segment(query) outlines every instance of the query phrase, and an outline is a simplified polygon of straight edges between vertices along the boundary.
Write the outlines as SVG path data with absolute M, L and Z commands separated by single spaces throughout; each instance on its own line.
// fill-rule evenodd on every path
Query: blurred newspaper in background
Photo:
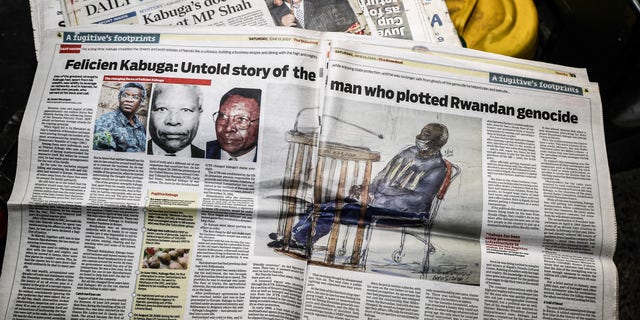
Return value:
M 84 1 L 62 0 L 30 0 L 34 30 L 34 39 L 38 48 L 41 34 L 45 29 L 63 26 L 78 26 L 92 24 L 130 24 L 192 26 L 197 25 L 214 26 L 290 26 L 319 31 L 343 32 L 384 37 L 442 43 L 460 47 L 460 42 L 443 0 L 294 0 L 293 5 L 284 0 L 176 0 L 169 1 L 151 0 L 138 1 L 120 0 L 92 0 Z M 303 13 L 298 15 L 299 6 Z
M 94 0 L 84 1 L 62 0 L 62 6 L 65 20 L 69 26 L 75 26 L 93 24 L 123 24 L 162 25 L 178 25 L 239 26 L 244 25 L 249 26 L 274 25 L 269 17 L 268 9 L 263 1 L 249 0 L 176 0 L 169 1 L 151 0 L 136 1 L 122 0 Z
M 61 2 L 58 0 L 29 0 L 30 5 L 32 24 L 34 35 L 34 43 L 36 54 L 36 58 L 38 58 L 40 47 L 42 41 L 41 37 L 44 31 L 44 30 L 65 27 L 64 18 L 61 8 Z

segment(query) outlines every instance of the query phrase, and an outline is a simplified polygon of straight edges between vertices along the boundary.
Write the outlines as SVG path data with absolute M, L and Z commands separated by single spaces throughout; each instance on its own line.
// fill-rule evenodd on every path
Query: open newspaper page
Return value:
M 310 258 L 305 287 L 304 314 L 307 319 L 339 318 L 396 319 L 616 319 L 617 275 L 612 260 L 615 243 L 615 223 L 602 126 L 601 106 L 597 85 L 564 77 L 473 63 L 363 45 L 333 42 L 328 67 L 327 91 L 323 111 L 316 177 L 316 201 L 314 209 L 294 219 L 288 252 Z
M 406 47 L 388 39 L 374 47 L 370 38 L 318 33 L 287 28 L 229 30 L 144 28 L 132 34 L 125 25 L 102 28 L 63 29 L 48 33 L 20 136 L 18 178 L 9 205 L 9 232 L 0 288 L 0 307 L 6 319 L 97 318 L 110 319 L 317 319 L 431 319 L 566 318 L 615 319 L 617 273 L 611 259 L 615 245 L 615 226 L 597 85 L 588 83 L 579 70 L 427 45 Z
M 65 20 L 68 26 L 81 26 L 91 24 L 127 24 L 192 26 L 196 25 L 219 26 L 274 26 L 266 5 L 263 0 L 174 0 L 169 1 L 161 0 L 142 0 L 138 1 L 122 0 L 88 0 L 84 1 L 60 0 L 62 4 Z
M 183 29 L 147 28 L 143 32 L 129 33 L 123 25 L 97 28 L 63 29 L 48 33 L 20 134 L 18 178 L 10 201 L 9 232 L 1 282 L 0 305 L 2 319 L 233 319 L 299 319 L 306 262 L 273 251 L 264 240 L 277 228 L 279 212 L 289 195 L 281 189 L 291 140 L 318 131 L 318 109 L 324 86 L 323 58 L 327 51 L 315 33 L 282 28 L 238 31 L 220 28 L 216 34 L 206 34 L 204 29 Z

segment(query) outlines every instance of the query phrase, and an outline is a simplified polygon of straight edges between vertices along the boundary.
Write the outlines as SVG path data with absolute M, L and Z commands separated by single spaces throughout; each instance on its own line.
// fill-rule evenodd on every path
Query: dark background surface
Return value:
M 640 317 L 639 268 L 638 261 L 640 238 L 640 221 L 638 215 L 640 204 L 640 28 L 638 21 L 640 11 L 631 0 L 536 0 L 540 22 L 539 43 L 536 60 L 571 66 L 588 68 L 590 80 L 600 84 L 604 116 L 608 155 L 618 227 L 618 247 L 614 258 L 619 272 L 619 311 L 620 319 L 635 319 Z M 17 136 L 20 120 L 27 101 L 36 66 L 28 0 L 0 0 L 0 207 L 5 210 L 15 175 Z M 623 113 L 633 115 L 637 116 L 622 120 L 618 117 Z

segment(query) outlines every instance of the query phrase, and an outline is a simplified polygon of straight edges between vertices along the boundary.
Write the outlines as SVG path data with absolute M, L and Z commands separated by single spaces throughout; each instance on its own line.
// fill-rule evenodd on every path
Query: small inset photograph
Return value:
M 241 88 L 237 87 L 228 91 L 221 97 L 218 109 L 212 114 L 211 118 L 215 126 L 216 139 L 206 142 L 206 158 L 232 161 L 251 162 L 256 162 L 258 153 L 258 143 L 260 120 L 261 98 L 262 90 L 254 88 Z
M 131 152 L 144 152 L 147 138 L 145 124 L 147 120 L 149 95 L 151 84 L 135 82 L 103 82 L 102 88 L 97 108 L 93 139 L 93 150 L 102 151 Z
M 152 155 L 199 158 L 204 158 L 205 151 L 193 143 L 199 131 L 200 119 L 203 113 L 203 95 L 202 88 L 197 85 L 169 84 L 155 84 L 153 88 L 152 100 L 150 108 L 149 125 L 149 138 L 147 144 L 147 154 Z
M 182 248 L 170 248 L 148 247 L 144 249 L 144 251 L 141 268 L 146 269 L 160 269 L 183 270 L 188 269 L 189 261 L 189 253 L 190 249 Z
M 354 11 L 354 6 L 351 1 L 343 0 L 265 0 L 269 9 L 271 15 L 276 26 L 292 27 L 311 30 L 337 32 L 344 32 L 358 34 L 364 34 L 366 23 L 359 20 Z M 355 10 L 359 10 L 359 6 L 355 5 Z

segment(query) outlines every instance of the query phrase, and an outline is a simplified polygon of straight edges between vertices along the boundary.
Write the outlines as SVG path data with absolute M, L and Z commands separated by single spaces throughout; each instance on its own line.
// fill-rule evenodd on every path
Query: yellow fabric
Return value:
M 450 16 L 459 34 L 464 40 L 469 48 L 521 58 L 532 58 L 536 49 L 538 24 L 536 8 L 532 0 L 446 0 Z

